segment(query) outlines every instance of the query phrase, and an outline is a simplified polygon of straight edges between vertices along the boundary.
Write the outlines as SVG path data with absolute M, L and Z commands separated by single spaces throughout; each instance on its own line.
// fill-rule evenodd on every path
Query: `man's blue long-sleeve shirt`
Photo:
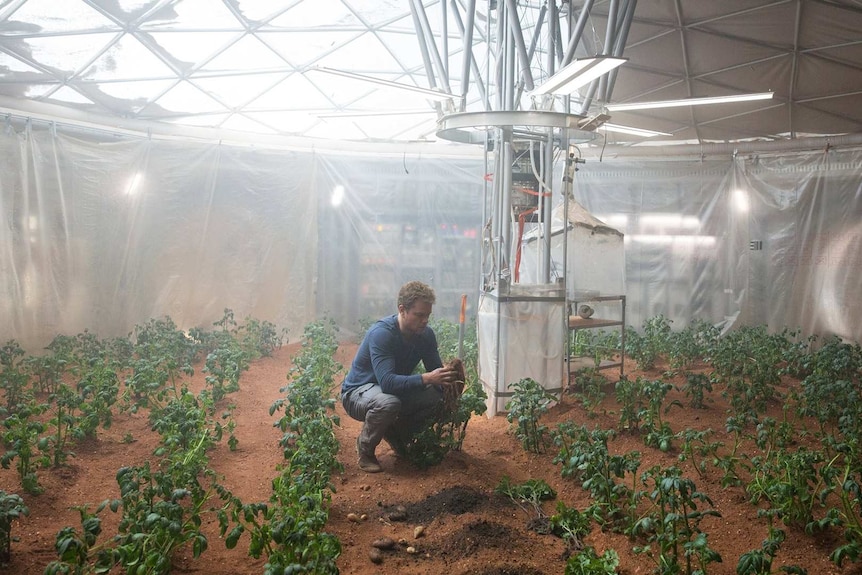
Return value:
M 426 327 L 423 332 L 406 339 L 398 327 L 397 314 L 376 321 L 371 325 L 358 349 L 348 373 L 342 385 L 342 393 L 368 383 L 378 383 L 384 392 L 396 395 L 414 389 L 421 388 L 423 384 L 421 374 L 412 374 L 421 360 L 426 371 L 432 371 L 442 366 L 435 333 L 430 327 Z

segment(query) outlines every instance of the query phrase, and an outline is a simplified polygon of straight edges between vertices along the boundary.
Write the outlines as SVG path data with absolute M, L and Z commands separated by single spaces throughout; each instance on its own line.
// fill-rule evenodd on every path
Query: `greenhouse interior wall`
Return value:
M 346 338 L 361 333 L 363 322 L 394 312 L 397 290 L 405 280 L 424 280 L 437 290 L 436 317 L 458 322 L 461 294 L 468 295 L 467 315 L 475 319 L 483 280 L 483 240 L 486 220 L 486 159 L 476 147 L 442 146 L 443 154 L 417 152 L 405 143 L 402 152 L 344 151 L 310 144 L 304 148 L 163 138 L 23 119 L 8 120 L 0 136 L 0 339 L 16 339 L 28 352 L 36 353 L 58 334 L 72 335 L 87 330 L 103 337 L 124 336 L 151 318 L 168 316 L 181 328 L 212 325 L 230 309 L 238 320 L 249 317 L 272 322 L 296 339 L 307 322 L 330 317 Z M 787 328 L 862 342 L 862 250 L 862 148 L 822 147 L 802 150 L 679 156 L 588 155 L 575 176 L 572 196 L 592 214 L 625 234 L 626 323 L 638 329 L 646 319 L 662 314 L 679 330 L 698 318 L 726 328 L 765 324 L 774 332 Z M 554 190 L 554 202 L 562 202 L 561 192 Z

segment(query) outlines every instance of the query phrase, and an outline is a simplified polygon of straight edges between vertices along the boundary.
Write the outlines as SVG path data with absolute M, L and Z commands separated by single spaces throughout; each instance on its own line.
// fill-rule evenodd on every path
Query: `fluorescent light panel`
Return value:
M 421 94 L 428 98 L 436 100 L 447 100 L 453 98 L 453 95 L 434 90 L 419 87 L 378 78 L 325 67 L 319 66 L 307 69 L 307 71 L 317 71 L 348 78 L 377 84 L 383 86 Z
M 550 94 L 561 94 L 565 95 L 573 93 L 579 88 L 589 83 L 626 62 L 628 59 L 603 56 L 591 58 L 574 60 L 529 93 L 533 95 Z
M 761 93 L 754 93 L 726 96 L 695 98 L 646 102 L 634 103 L 607 104 L 606 109 L 612 112 L 621 111 L 642 110 L 675 107 L 716 104 L 772 99 L 774 94 L 773 92 L 765 92 Z
M 597 129 L 607 131 L 645 137 L 664 136 L 671 136 L 672 134 L 668 133 L 644 129 L 607 123 L 605 123 Z

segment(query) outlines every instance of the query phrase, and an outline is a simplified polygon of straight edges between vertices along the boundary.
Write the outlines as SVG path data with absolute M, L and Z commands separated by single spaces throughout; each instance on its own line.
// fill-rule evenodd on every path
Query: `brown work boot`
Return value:
M 359 468 L 368 473 L 378 473 L 382 471 L 382 468 L 379 463 L 373 452 L 369 454 L 361 451 L 359 437 L 357 437 L 356 446 L 359 455 L 358 464 Z

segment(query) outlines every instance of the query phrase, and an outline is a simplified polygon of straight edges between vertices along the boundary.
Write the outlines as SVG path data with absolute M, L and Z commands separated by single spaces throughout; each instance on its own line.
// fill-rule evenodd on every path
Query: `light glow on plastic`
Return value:
M 596 217 L 602 221 L 613 227 L 618 229 L 623 230 L 627 227 L 628 223 L 628 216 L 624 214 L 610 214 L 608 215 L 597 215 Z
M 743 213 L 747 213 L 750 208 L 750 204 L 747 192 L 741 189 L 737 189 L 732 192 L 732 203 L 737 212 Z
M 333 190 L 331 197 L 331 205 L 334 207 L 339 207 L 343 202 L 345 195 L 345 189 L 343 185 L 336 185 Z
M 715 236 L 677 235 L 660 235 L 641 234 L 637 235 L 625 235 L 625 241 L 631 241 L 637 243 L 659 245 L 672 245 L 682 247 L 711 247 L 716 244 L 716 240 Z
M 126 187 L 125 194 L 129 196 L 134 196 L 140 191 L 144 178 L 142 172 L 137 172 L 132 176 L 131 176 Z
M 697 229 L 700 225 L 700 219 L 694 216 L 687 216 L 677 213 L 653 213 L 643 215 L 640 219 L 641 227 L 654 227 L 664 229 L 670 228 L 681 229 Z

